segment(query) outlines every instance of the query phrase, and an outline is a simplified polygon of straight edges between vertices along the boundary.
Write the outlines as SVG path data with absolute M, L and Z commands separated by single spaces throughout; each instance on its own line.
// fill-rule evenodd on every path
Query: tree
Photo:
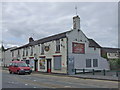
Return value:
M 120 69 L 120 58 L 118 59 L 117 60 L 117 68 Z

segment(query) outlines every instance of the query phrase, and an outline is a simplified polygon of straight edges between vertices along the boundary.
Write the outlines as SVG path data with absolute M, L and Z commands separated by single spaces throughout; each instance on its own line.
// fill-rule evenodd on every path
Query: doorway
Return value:
M 38 60 L 34 60 L 34 70 L 37 71 L 38 71 Z
M 51 59 L 46 59 L 47 61 L 47 73 L 51 73 Z

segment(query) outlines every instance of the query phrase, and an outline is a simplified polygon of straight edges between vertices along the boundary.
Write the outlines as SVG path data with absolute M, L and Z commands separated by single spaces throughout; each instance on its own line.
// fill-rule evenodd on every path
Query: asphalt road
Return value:
M 2 88 L 118 88 L 118 82 L 114 81 L 97 80 L 87 79 L 76 78 L 72 77 L 62 76 L 49 75 L 43 74 L 34 73 L 30 75 L 21 75 L 13 74 L 9 74 L 9 72 L 5 70 L 3 70 L 2 73 Z

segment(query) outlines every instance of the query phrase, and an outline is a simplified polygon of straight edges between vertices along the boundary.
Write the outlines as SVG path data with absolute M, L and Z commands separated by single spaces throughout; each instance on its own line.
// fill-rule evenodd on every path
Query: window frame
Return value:
M 54 70 L 62 70 L 62 57 L 60 56 L 54 56 Z M 57 65 L 55 65 L 56 63 L 55 62 L 56 60 L 55 59 L 56 57 L 60 57 L 60 63 L 57 63 Z M 60 65 L 59 67 L 55 67 L 59 65 Z
M 41 54 L 44 54 L 44 44 L 41 44 Z
M 86 67 L 88 68 L 92 67 L 92 60 L 90 59 L 86 59 Z M 88 65 L 87 61 L 90 60 L 90 64 Z
M 59 53 L 61 48 L 60 45 L 60 39 L 57 39 L 56 42 L 56 53 Z
M 93 67 L 98 67 L 98 59 L 93 59 Z M 95 65 L 95 60 L 97 60 L 97 63 Z

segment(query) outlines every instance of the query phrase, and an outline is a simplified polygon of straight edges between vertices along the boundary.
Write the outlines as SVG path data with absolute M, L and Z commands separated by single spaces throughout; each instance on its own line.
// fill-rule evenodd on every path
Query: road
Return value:
M 9 74 L 8 71 L 4 70 L 2 70 L 2 88 L 118 88 L 118 82 L 114 81 L 97 80 L 87 79 L 76 78 L 72 77 L 62 76 L 48 75 L 44 74 L 34 73 L 30 75 L 21 75 L 13 74 Z

